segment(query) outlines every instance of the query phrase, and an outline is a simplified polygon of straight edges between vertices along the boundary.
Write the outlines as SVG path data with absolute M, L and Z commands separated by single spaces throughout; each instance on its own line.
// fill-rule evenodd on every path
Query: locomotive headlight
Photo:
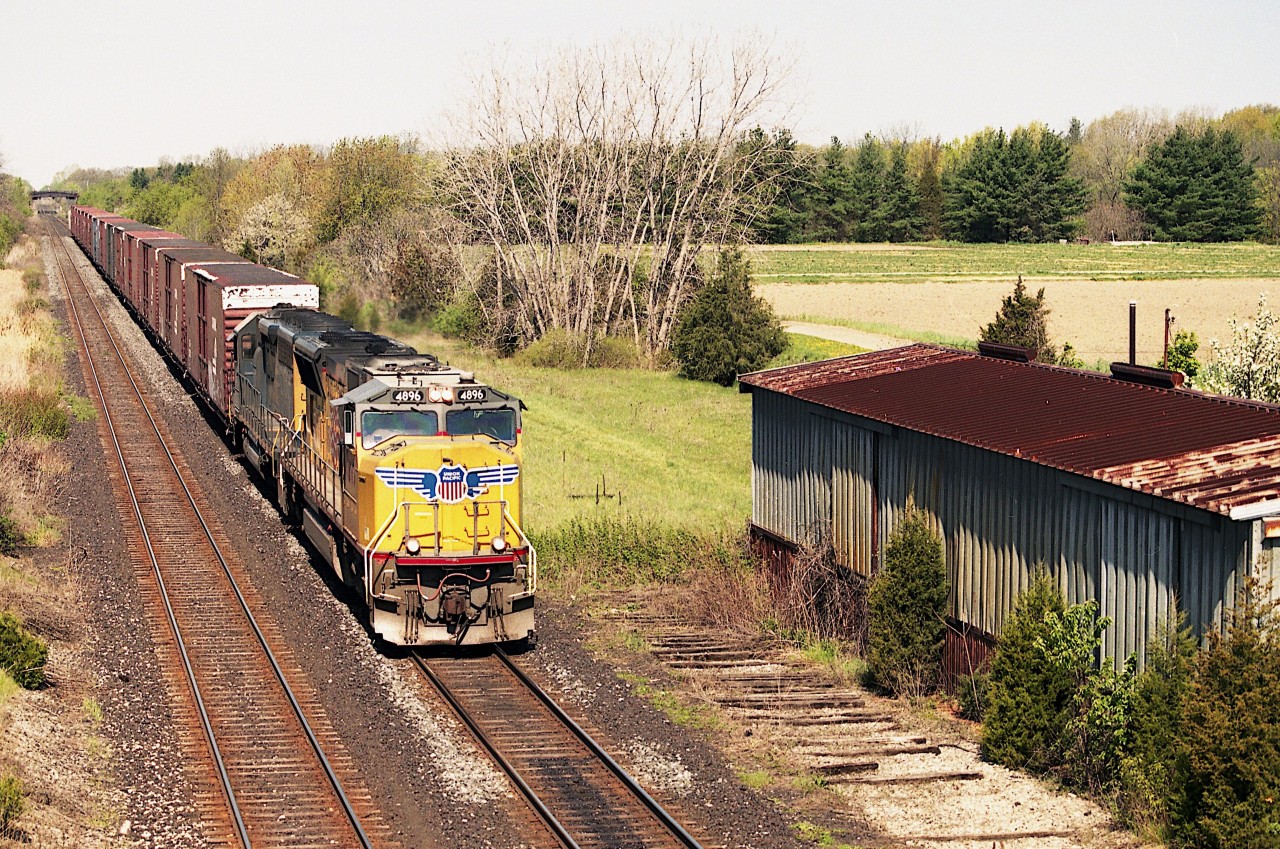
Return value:
M 500 553 L 506 549 L 507 543 L 505 539 L 501 536 L 495 536 L 491 542 L 491 545 L 494 551 Z
M 416 555 L 420 552 L 421 548 L 419 541 L 416 538 L 410 537 L 405 540 L 405 550 L 411 555 Z
M 428 386 L 427 396 L 428 400 L 433 403 L 452 403 L 454 399 L 454 394 L 452 388 L 439 386 Z

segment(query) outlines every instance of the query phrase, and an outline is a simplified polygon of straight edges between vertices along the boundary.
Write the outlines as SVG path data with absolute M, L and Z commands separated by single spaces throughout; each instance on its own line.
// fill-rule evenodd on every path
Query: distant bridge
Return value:
M 50 215 L 61 214 L 64 202 L 75 203 L 78 199 L 78 192 L 54 190 L 30 191 L 30 196 L 33 207 L 39 214 Z
M 59 198 L 74 201 L 78 200 L 78 192 L 70 191 L 48 190 L 30 191 L 30 198 L 33 202 L 43 198 L 48 198 L 52 199 Z

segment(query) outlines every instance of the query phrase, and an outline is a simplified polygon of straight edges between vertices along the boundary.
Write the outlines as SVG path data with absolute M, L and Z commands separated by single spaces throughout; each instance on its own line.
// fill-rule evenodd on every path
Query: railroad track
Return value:
M 510 779 L 557 841 L 569 849 L 649 849 L 675 847 L 682 849 L 701 849 L 701 845 L 632 778 L 498 647 L 482 653 L 467 653 L 425 658 L 418 654 L 411 655 L 412 660 Z
M 389 845 L 389 833 L 317 704 L 287 652 L 268 647 L 281 643 L 269 623 L 257 621 L 249 609 L 257 602 L 224 532 L 161 419 L 152 410 L 134 376 L 135 371 L 72 258 L 65 227 L 50 221 L 46 224 L 66 294 L 68 319 L 78 339 L 86 385 L 98 408 L 99 433 L 107 453 L 115 459 L 111 476 L 138 582 L 156 642 L 199 810 L 210 842 L 245 847 L 369 847 Z

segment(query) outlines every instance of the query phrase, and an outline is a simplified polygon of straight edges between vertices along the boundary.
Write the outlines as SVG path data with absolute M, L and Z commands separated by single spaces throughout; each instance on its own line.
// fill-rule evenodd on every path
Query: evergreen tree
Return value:
M 1280 817 L 1276 803 L 1280 796 L 1280 622 L 1276 605 L 1266 587 L 1252 580 L 1238 596 L 1226 634 L 1210 633 L 1208 646 L 1197 660 L 1181 726 L 1181 744 L 1185 747 L 1187 776 L 1184 807 L 1174 811 L 1174 830 L 1183 845 L 1221 849 L 1232 847 L 1272 847 L 1280 845 Z
M 759 126 L 751 130 L 739 146 L 740 155 L 751 158 L 755 163 L 748 176 L 751 184 L 745 187 L 743 194 L 764 204 L 764 210 L 754 226 L 760 242 L 770 244 L 794 243 L 801 240 L 805 216 L 805 208 L 814 179 L 812 162 L 798 151 L 796 142 L 787 128 L 780 128 L 768 136 Z
M 1044 649 L 1050 633 L 1048 614 L 1062 616 L 1066 608 L 1062 590 L 1043 572 L 1018 599 L 1000 634 L 1000 641 L 991 665 L 981 747 L 984 759 L 1014 767 L 1043 773 L 1059 763 L 1063 732 L 1074 714 L 1075 681 L 1061 665 L 1050 662 Z
M 897 695 L 922 696 L 935 687 L 941 664 L 945 629 L 944 618 L 948 593 L 947 573 L 940 539 L 929 525 L 925 514 L 909 502 L 902 521 L 889 538 L 885 550 L 884 565 L 871 582 L 868 597 L 868 665 L 877 681 Z
M 852 174 L 847 161 L 847 148 L 834 136 L 829 146 L 823 151 L 816 181 L 816 189 L 811 195 L 809 222 L 804 241 L 850 241 L 855 220 L 856 206 Z
M 1062 139 L 1046 130 L 1019 128 L 1009 137 L 1002 131 L 988 131 L 975 138 L 969 156 L 943 179 L 944 207 L 943 223 L 946 234 L 959 240 L 974 242 L 1047 241 L 1068 236 L 1073 230 L 1071 218 L 1084 210 L 1087 193 L 1081 181 L 1069 173 L 1070 151 Z
M 886 171 L 883 145 L 868 133 L 859 144 L 856 150 L 851 178 L 853 193 L 853 239 L 859 242 L 887 241 L 883 201 L 883 194 Z
M 885 174 L 880 214 L 883 230 L 883 239 L 892 242 L 906 242 L 920 239 L 927 224 L 921 212 L 921 194 L 910 178 L 907 166 L 907 149 L 905 145 L 894 145 L 891 153 L 889 167 Z
M 680 375 L 692 379 L 709 381 L 731 387 L 739 374 L 758 370 L 785 348 L 785 334 L 768 304 L 753 294 L 750 285 L 750 265 L 739 249 L 722 250 L 715 273 L 683 310 L 670 348 L 680 367 Z
M 934 140 L 923 142 L 919 174 L 917 180 L 919 198 L 918 211 L 922 222 L 922 236 L 933 239 L 941 238 L 943 234 L 943 220 L 944 200 L 940 176 L 940 145 Z
M 1254 236 L 1262 212 L 1258 206 L 1253 166 L 1245 160 L 1240 141 L 1232 131 L 1216 131 L 1212 125 L 1197 133 L 1179 125 L 1163 143 L 1154 147 L 1124 184 L 1125 202 L 1143 214 L 1154 226 L 1155 237 L 1159 240 L 1207 242 L 1243 240 Z
M 1055 346 L 1050 343 L 1048 332 L 1048 318 L 1050 311 L 1045 304 L 1045 291 L 1042 287 L 1034 296 L 1030 295 L 1019 275 L 1013 292 L 1002 300 L 1002 305 L 993 321 L 980 330 L 980 341 L 1032 349 L 1037 351 L 1035 359 L 1039 362 L 1053 364 L 1074 365 L 1068 362 L 1063 362 Z

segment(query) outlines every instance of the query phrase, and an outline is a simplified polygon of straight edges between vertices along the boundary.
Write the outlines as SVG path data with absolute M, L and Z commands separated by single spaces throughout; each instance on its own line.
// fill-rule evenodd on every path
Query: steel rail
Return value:
M 514 663 L 500 646 L 494 645 L 496 655 L 527 689 L 535 695 L 556 717 L 566 727 L 601 761 L 680 843 L 689 849 L 702 849 L 698 841 L 629 774 L 577 723 L 538 685 Z
M 362 847 L 369 849 L 373 846 L 291 687 L 248 605 L 223 553 L 188 487 L 120 348 L 107 320 L 98 307 L 81 278 L 91 305 L 98 317 L 147 419 L 154 430 L 161 447 L 174 471 L 193 512 L 206 536 L 267 659 L 339 801 Z M 134 512 L 147 544 L 148 554 L 160 586 L 162 598 L 181 653 L 184 666 L 201 715 L 201 721 L 213 751 L 218 752 L 209 719 L 163 581 L 116 432 L 107 411 L 106 399 L 92 357 L 88 355 L 88 347 L 79 315 L 71 294 L 68 273 L 63 269 L 62 276 L 68 299 L 95 383 L 121 468 L 132 499 Z M 237 830 L 246 849 L 251 846 L 220 754 L 216 754 L 221 780 L 236 818 Z M 80 276 L 59 231 L 59 226 L 49 222 L 54 238 L 74 276 Z M 64 262 L 59 258 L 60 269 Z
M 114 421 L 109 413 L 105 394 L 93 358 L 88 356 L 89 348 L 79 309 L 72 294 L 70 279 L 76 272 L 73 263 L 68 269 L 69 257 L 64 243 L 60 245 L 63 251 L 55 253 L 67 298 L 68 315 L 74 323 L 103 413 L 103 418 L 111 438 L 117 461 L 131 500 L 131 506 L 145 545 L 150 564 L 159 588 L 167 619 L 172 630 L 187 681 L 193 695 L 201 725 L 212 754 L 220 782 L 232 815 L 234 827 L 241 844 L 247 849 L 251 847 L 245 823 L 234 793 L 226 765 L 214 734 L 201 690 L 196 679 L 181 629 L 177 621 L 134 486 L 129 474 Z M 54 227 L 50 226 L 54 239 L 61 244 L 61 236 Z
M 549 828 L 566 849 L 581 849 L 579 845 L 513 765 L 501 753 L 462 705 L 447 686 L 418 654 L 412 653 L 411 658 L 487 752 L 507 775 L 537 814 Z
M 517 681 L 547 707 L 553 716 L 579 740 L 593 757 L 603 764 L 622 784 L 679 843 L 687 849 L 703 849 L 700 843 L 646 791 L 577 723 L 540 687 L 513 663 L 500 646 L 494 645 L 492 649 L 501 662 L 513 673 Z M 420 656 L 415 653 L 410 657 L 490 755 L 507 774 L 538 814 L 569 849 L 579 846 L 510 762 L 501 753 L 443 682 Z

